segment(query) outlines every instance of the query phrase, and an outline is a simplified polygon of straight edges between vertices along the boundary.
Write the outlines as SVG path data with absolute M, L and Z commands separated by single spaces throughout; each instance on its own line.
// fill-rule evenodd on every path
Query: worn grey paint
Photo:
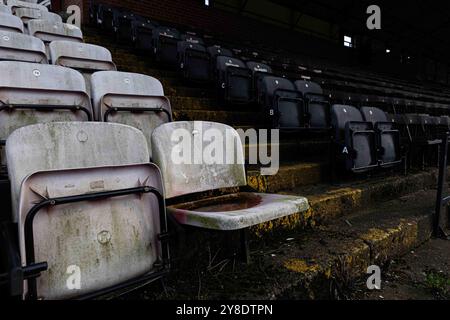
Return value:
M 14 14 L 17 8 L 29 8 L 37 10 L 46 11 L 48 11 L 47 7 L 44 6 L 36 3 L 26 2 L 27 1 L 11 0 L 7 0 L 7 5 L 11 7 L 11 11 L 12 10 Z
M 83 35 L 80 29 L 73 25 L 64 23 L 45 21 L 47 20 L 30 20 L 28 23 L 28 30 L 30 35 L 40 38 L 46 45 L 52 41 L 57 40 L 66 40 L 78 42 L 83 42 Z

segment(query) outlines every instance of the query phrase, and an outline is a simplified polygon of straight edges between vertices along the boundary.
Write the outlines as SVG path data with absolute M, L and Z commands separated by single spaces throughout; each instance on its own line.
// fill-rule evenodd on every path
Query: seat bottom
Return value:
M 168 213 L 173 215 L 180 224 L 188 225 L 202 228 L 218 230 L 237 230 L 305 211 L 309 209 L 308 201 L 305 197 L 273 194 L 251 193 L 243 192 L 187 203 L 171 206 L 167 208 Z

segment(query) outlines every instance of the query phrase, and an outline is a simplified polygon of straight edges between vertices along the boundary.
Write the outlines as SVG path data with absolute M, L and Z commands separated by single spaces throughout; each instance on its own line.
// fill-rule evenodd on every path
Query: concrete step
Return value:
M 381 267 L 387 262 L 408 252 L 429 239 L 431 235 L 431 214 L 433 210 L 435 191 L 429 190 L 415 193 L 389 201 L 375 203 L 344 218 L 336 219 L 330 224 L 317 227 L 313 230 L 300 232 L 296 229 L 279 237 L 256 238 L 250 243 L 252 250 L 252 261 L 250 265 L 245 265 L 234 260 L 219 258 L 221 247 L 215 246 L 207 241 L 202 241 L 205 253 L 195 252 L 195 259 L 183 261 L 182 265 L 176 263 L 167 284 L 168 288 L 167 295 L 150 297 L 155 298 L 187 299 L 194 297 L 201 299 L 319 299 L 340 298 L 347 287 L 351 286 L 354 280 L 366 274 L 367 267 L 374 264 Z M 141 296 L 149 297 L 149 293 L 141 292 Z

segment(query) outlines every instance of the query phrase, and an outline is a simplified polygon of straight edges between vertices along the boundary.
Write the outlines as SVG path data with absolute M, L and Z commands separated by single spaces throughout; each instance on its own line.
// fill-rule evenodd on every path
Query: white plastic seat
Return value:
M 92 73 L 98 71 L 112 71 L 116 70 L 116 67 L 112 60 L 111 54 L 109 50 L 103 47 L 96 45 L 83 43 L 79 43 L 65 40 L 57 40 L 50 43 L 49 48 L 52 64 L 58 65 L 75 69 L 81 72 L 87 72 Z
M 118 285 L 126 286 L 135 280 L 146 281 L 155 277 L 161 270 L 161 263 L 168 254 L 167 249 L 160 242 L 159 235 L 166 227 L 162 182 L 159 170 L 155 165 L 148 163 L 149 156 L 145 138 L 139 130 L 125 125 L 89 122 L 58 122 L 28 126 L 17 130 L 8 138 L 6 146 L 11 185 L 14 216 L 18 224 L 20 252 L 23 265 L 46 262 L 49 268 L 36 279 L 28 280 L 24 287 L 24 297 L 43 299 L 56 299 L 77 298 L 98 293 Z M 81 286 L 79 290 L 71 290 L 67 285 L 68 272 L 78 269 L 81 274 Z
M 36 2 L 23 1 L 15 0 L 7 0 L 6 2 L 8 6 L 10 6 L 13 13 L 14 15 L 18 8 L 28 8 L 36 10 L 44 11 L 48 11 L 47 7 L 44 6 L 36 3 Z
M 24 28 L 23 23 L 21 19 L 11 14 L 7 13 L 0 12 L 0 31 L 4 31 L 22 33 L 24 32 Z
M 11 14 L 12 14 L 11 8 L 9 6 L 5 5 L 1 2 L 0 3 L 0 13 Z
M 44 20 L 30 20 L 28 23 L 28 30 L 30 35 L 40 38 L 46 45 L 53 41 L 58 40 L 65 40 L 77 42 L 83 42 L 83 36 L 81 30 L 75 25 L 57 22 L 53 22 Z
M 47 63 L 46 51 L 44 43 L 40 39 L 24 34 L 4 31 L 0 31 L 0 60 L 15 61 L 19 61 L 37 63 Z
M 247 186 L 243 157 L 243 150 L 240 138 L 235 129 L 226 125 L 217 123 L 197 121 L 193 122 L 182 121 L 164 124 L 155 129 L 152 136 L 152 149 L 153 161 L 161 168 L 167 198 L 175 198 L 180 196 L 219 189 Z M 236 193 L 221 197 L 183 204 L 168 206 L 168 212 L 174 216 L 179 223 L 208 229 L 223 230 L 237 230 L 241 229 L 308 210 L 309 206 L 306 198 L 302 197 L 272 194 L 247 193 Z M 235 161 L 224 160 L 220 163 L 214 164 L 191 164 L 177 163 L 173 158 L 173 152 L 180 153 L 178 136 L 173 136 L 174 131 L 185 131 L 184 139 L 192 138 L 193 149 L 185 152 L 192 152 L 206 150 L 209 142 L 205 142 L 204 134 L 208 132 L 218 139 L 223 142 L 223 154 L 229 157 L 231 150 L 225 150 L 226 143 L 234 143 L 234 149 Z M 220 134 L 221 138 L 217 138 L 215 134 Z
M 58 14 L 46 11 L 29 8 L 21 7 L 22 8 L 17 8 L 15 11 L 15 15 L 21 19 L 25 25 L 27 25 L 29 21 L 35 19 L 39 19 L 48 21 L 52 22 L 61 23 L 63 22 L 61 16 L 58 15 Z
M 111 71 L 101 71 L 93 74 L 91 78 L 92 94 L 95 117 L 97 121 L 123 123 L 140 129 L 146 137 L 149 144 L 149 150 L 151 150 L 151 136 L 154 129 L 163 123 L 171 122 L 171 107 L 168 98 L 164 96 L 164 91 L 160 81 L 152 77 L 140 74 Z
M 84 79 L 80 73 L 74 70 L 58 66 L 39 64 L 21 62 L 1 61 L 0 66 L 0 119 L 0 140 L 6 140 L 11 133 L 16 129 L 30 124 L 59 121 L 84 121 L 92 119 L 92 109 L 89 97 L 86 91 Z M 1 163 L 4 164 L 4 156 Z

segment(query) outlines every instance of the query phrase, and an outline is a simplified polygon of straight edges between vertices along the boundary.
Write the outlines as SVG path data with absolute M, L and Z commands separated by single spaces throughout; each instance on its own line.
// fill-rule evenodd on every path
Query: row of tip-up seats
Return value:
M 137 49 L 145 51 L 154 56 L 156 61 L 168 65 L 178 65 L 184 77 L 192 81 L 215 81 L 219 98 L 226 103 L 255 104 L 262 108 L 266 126 L 287 131 L 310 131 L 329 132 L 332 136 L 335 144 L 334 157 L 339 157 L 346 170 L 356 172 L 366 171 L 376 168 L 387 168 L 401 164 L 407 153 L 404 144 L 434 144 L 438 142 L 435 138 L 438 132 L 449 130 L 449 118 L 422 114 L 393 115 L 373 107 L 379 104 L 362 101 L 360 110 L 351 106 L 343 106 L 337 100 L 350 104 L 351 100 L 339 99 L 339 94 L 327 95 L 318 83 L 306 79 L 290 81 L 284 74 L 278 74 L 265 62 L 239 58 L 230 50 L 220 45 L 207 46 L 202 38 L 195 34 L 183 33 L 174 28 L 162 26 L 152 20 L 118 8 L 103 4 L 98 4 L 90 8 L 92 21 L 103 29 L 116 34 L 118 41 L 126 43 L 134 43 Z
M 38 24 L 44 31 L 25 35 L 20 32 L 0 30 L 0 134 L 4 175 L 2 182 L 2 204 L 10 193 L 11 206 L 2 206 L 0 230 L 0 289 L 11 296 L 30 299 L 92 298 L 140 286 L 164 276 L 169 269 L 168 228 L 166 210 L 174 223 L 215 230 L 243 230 L 254 225 L 308 210 L 308 201 L 301 197 L 235 191 L 246 184 L 243 149 L 238 133 L 229 126 L 211 122 L 171 122 L 171 109 L 160 82 L 150 76 L 116 71 L 109 51 L 104 48 L 83 43 L 81 31 L 60 34 L 53 20 L 28 20 L 28 28 Z M 232 139 L 236 163 L 199 164 L 175 163 L 170 155 L 180 145 L 170 137 L 174 131 L 183 130 L 195 145 L 209 145 L 202 133 L 212 130 Z M 209 198 L 184 204 L 180 197 L 228 187 L 231 192 L 219 198 Z M 80 286 L 68 280 L 74 272 L 80 275 Z M 166 208 L 165 199 L 171 199 L 172 205 Z M 0 26 L 5 24 L 0 16 Z

